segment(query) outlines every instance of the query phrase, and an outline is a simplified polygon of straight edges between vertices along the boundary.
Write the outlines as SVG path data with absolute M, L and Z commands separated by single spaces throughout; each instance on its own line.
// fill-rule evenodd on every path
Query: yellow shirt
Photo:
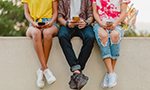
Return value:
M 53 1 L 57 1 L 55 0 L 22 0 L 23 5 L 25 3 L 29 4 L 28 5 L 28 9 L 29 7 L 30 14 L 33 20 L 36 21 L 38 18 L 40 23 L 42 20 L 40 19 L 45 18 L 52 18 L 53 15 L 51 14 L 53 13 L 52 4 Z

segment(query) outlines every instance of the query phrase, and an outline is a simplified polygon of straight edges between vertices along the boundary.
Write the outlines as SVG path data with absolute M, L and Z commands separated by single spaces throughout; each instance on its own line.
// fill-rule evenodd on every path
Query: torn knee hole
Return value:
M 114 43 L 118 43 L 120 38 L 120 35 L 119 37 L 113 38 L 111 38 L 111 42 Z

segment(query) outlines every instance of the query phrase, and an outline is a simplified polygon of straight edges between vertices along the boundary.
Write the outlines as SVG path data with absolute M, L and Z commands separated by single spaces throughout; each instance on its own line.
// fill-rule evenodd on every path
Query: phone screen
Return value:
M 38 22 L 38 25 L 45 25 L 45 22 Z

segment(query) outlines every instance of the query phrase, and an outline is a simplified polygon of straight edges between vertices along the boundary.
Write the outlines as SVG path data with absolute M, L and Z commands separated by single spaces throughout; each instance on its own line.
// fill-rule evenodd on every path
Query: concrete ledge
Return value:
M 0 37 L 0 90 L 39 90 L 36 85 L 36 71 L 40 66 L 37 56 L 34 50 L 33 45 L 31 38 L 25 37 Z M 116 68 L 115 70 L 119 77 L 117 86 L 111 89 L 106 89 L 109 90 L 150 90 L 149 83 L 150 85 L 150 59 L 150 38 L 142 37 L 137 37 L 133 38 L 129 37 L 123 37 L 121 44 L 121 50 L 120 57 L 117 63 Z M 70 77 L 71 73 L 69 69 L 69 67 L 66 61 L 63 53 L 60 47 L 57 36 L 53 40 L 53 44 L 48 63 L 49 68 L 50 68 L 55 76 L 56 76 L 57 80 L 53 85 L 48 85 L 46 82 L 46 87 L 42 90 L 70 90 L 68 84 Z M 82 90 L 105 90 L 101 88 L 101 83 L 106 72 L 106 68 L 101 58 L 100 51 L 98 46 L 96 42 L 91 55 L 86 65 L 84 72 L 89 78 L 89 80 L 87 84 Z M 76 37 L 72 39 L 74 50 L 75 48 L 76 55 L 78 55 L 82 44 L 82 41 L 78 38 Z

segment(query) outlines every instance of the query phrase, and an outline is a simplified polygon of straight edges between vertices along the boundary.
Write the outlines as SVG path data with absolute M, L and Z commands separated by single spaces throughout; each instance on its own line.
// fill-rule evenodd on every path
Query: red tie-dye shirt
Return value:
M 120 10 L 121 6 L 121 3 L 130 3 L 130 0 L 91 0 L 92 3 L 96 3 L 97 4 L 97 8 L 100 18 L 102 22 L 113 21 L 113 22 L 117 20 L 120 16 L 121 10 L 120 12 L 121 8 Z

